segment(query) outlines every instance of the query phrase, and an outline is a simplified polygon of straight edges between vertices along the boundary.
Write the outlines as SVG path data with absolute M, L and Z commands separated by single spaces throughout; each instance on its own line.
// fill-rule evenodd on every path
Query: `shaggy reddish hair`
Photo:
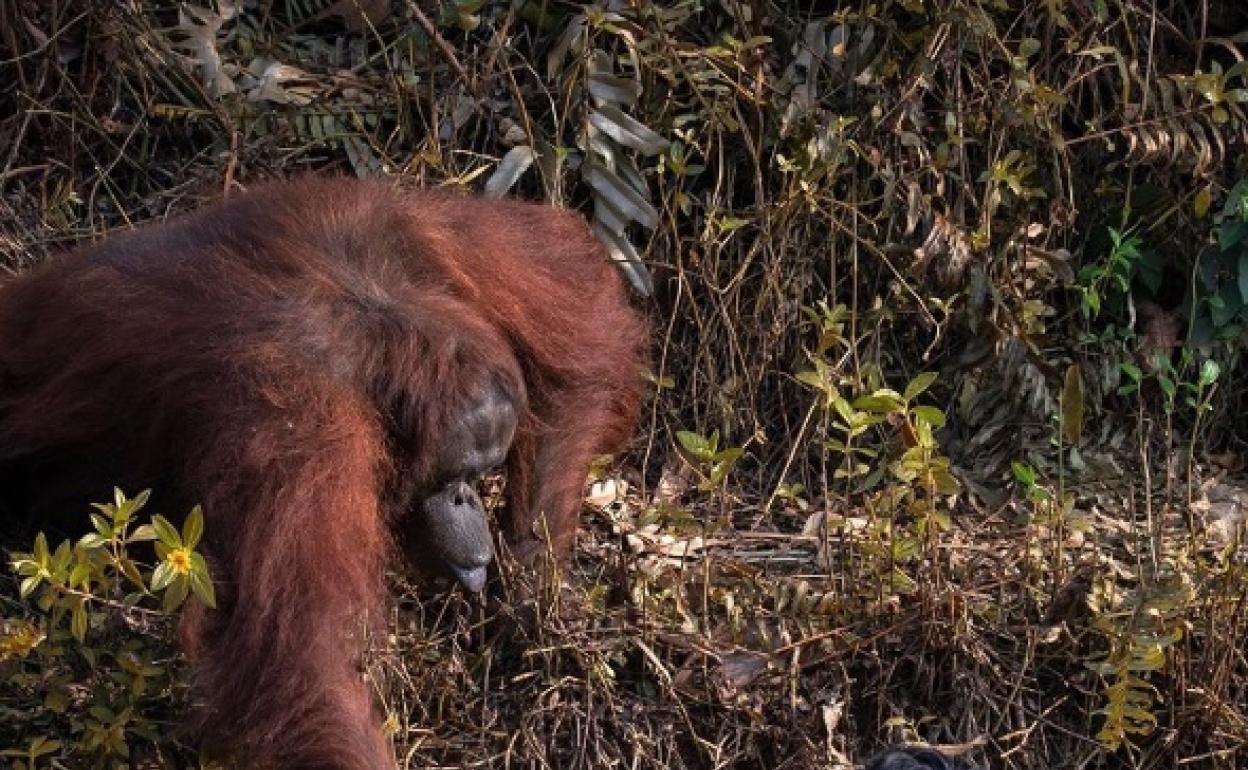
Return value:
M 157 489 L 164 511 L 204 504 L 208 534 L 203 546 L 218 582 L 219 610 L 185 612 L 181 635 L 197 668 L 199 734 L 210 745 L 242 752 L 254 763 L 279 767 L 372 770 L 394 766 L 355 664 L 359 645 L 348 633 L 359 616 L 377 618 L 392 537 L 409 519 L 415 491 L 428 482 L 434 448 L 458 413 L 489 387 L 500 388 L 517 402 L 520 418 L 507 463 L 510 503 L 502 524 L 513 551 L 528 560 L 548 548 L 566 557 L 574 536 L 587 468 L 593 454 L 615 451 L 630 434 L 637 407 L 648 327 L 628 303 L 617 272 L 578 215 L 539 205 L 397 190 L 352 180 L 307 180 L 269 185 L 178 220 L 117 236 L 49 262 L 0 286 L 0 493 L 7 503 L 0 522 L 48 527 L 54 514 L 105 497 L 111 486 Z

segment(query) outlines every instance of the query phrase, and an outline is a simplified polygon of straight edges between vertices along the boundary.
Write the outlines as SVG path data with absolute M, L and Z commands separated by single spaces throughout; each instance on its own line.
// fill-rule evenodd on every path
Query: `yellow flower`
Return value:
M 191 569 L 191 551 L 185 547 L 172 549 L 166 556 L 166 560 L 177 573 L 181 575 L 188 575 Z

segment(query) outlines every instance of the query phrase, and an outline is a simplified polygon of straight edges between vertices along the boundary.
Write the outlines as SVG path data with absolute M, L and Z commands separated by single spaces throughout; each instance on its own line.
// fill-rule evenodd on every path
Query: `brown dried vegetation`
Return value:
M 582 208 L 636 287 L 650 287 L 636 257 L 644 254 L 659 316 L 652 398 L 623 471 L 601 474 L 567 584 L 557 593 L 510 591 L 530 576 L 506 575 L 504 601 L 476 608 L 455 594 L 400 590 L 387 635 L 371 639 L 370 683 L 389 717 L 401 767 L 843 767 L 896 738 L 954 745 L 999 768 L 1238 768 L 1248 761 L 1248 572 L 1243 551 L 1242 282 L 1236 182 L 1248 175 L 1244 4 L 1220 1 L 767 3 L 444 3 L 441 17 L 417 3 L 367 4 L 367 20 L 323 0 L 264 3 L 44 3 L 2 0 L 0 24 L 0 253 L 21 269 L 62 244 L 192 207 L 222 190 L 311 166 L 538 197 Z M 0 690 L 0 706 L 23 712 L 22 735 L 72 736 L 65 724 L 30 706 L 32 685 Z

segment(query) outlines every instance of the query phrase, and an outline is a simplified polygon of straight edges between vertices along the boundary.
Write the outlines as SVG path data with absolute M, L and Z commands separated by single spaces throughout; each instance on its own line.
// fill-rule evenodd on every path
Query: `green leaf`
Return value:
M 832 405 L 840 417 L 848 424 L 852 422 L 855 413 L 852 406 L 843 397 L 838 394 L 831 394 Z
M 184 524 L 182 534 L 183 543 L 186 548 L 191 549 L 195 548 L 200 541 L 204 531 L 204 526 L 202 508 L 196 505 L 189 514 Z
M 149 489 L 141 491 L 136 497 L 131 500 L 132 506 L 132 512 L 138 511 L 146 506 L 153 492 Z
M 88 615 L 86 609 L 86 600 L 81 598 L 74 603 L 71 614 L 71 632 L 75 638 L 80 644 L 84 642 L 86 633 L 88 628 Z
M 209 569 L 205 558 L 200 552 L 192 552 L 190 555 L 190 562 L 192 571 L 199 571 L 205 576 L 209 575 Z
M 51 571 L 55 577 L 60 578 L 64 576 L 69 567 L 72 557 L 72 550 L 69 541 L 62 541 L 58 546 L 51 558 Z
M 900 411 L 904 405 L 901 399 L 895 392 L 882 389 L 870 395 L 863 396 L 852 401 L 855 409 L 876 414 L 888 414 Z
M 50 559 L 46 536 L 43 532 L 39 532 L 36 536 L 34 544 L 33 555 L 34 560 L 42 568 L 47 569 L 49 565 Z
M 795 375 L 795 378 L 800 382 L 820 391 L 826 390 L 827 384 L 817 372 L 813 370 L 805 370 Z
M 913 408 L 913 412 L 915 416 L 924 421 L 933 427 L 940 428 L 944 426 L 946 422 L 946 418 L 944 412 L 937 407 L 929 406 L 918 406 Z
M 157 539 L 157 535 L 153 526 L 145 524 L 138 527 L 130 534 L 129 541 L 134 542 L 143 542 L 152 541 Z
M 1017 461 L 1011 462 L 1011 469 L 1014 476 L 1019 482 L 1029 487 L 1034 486 L 1037 478 L 1035 470 L 1026 464 Z
M 31 758 L 35 758 L 49 754 L 60 750 L 62 744 L 59 741 L 50 739 L 45 736 L 40 736 L 31 742 L 28 754 Z
M 206 570 L 193 568 L 189 576 L 190 589 L 199 601 L 209 608 L 216 609 L 214 585 Z
M 152 518 L 152 525 L 158 538 L 161 543 L 170 548 L 178 548 L 183 547 L 182 538 L 176 529 L 162 516 L 158 514 Z
M 161 591 L 167 587 L 178 577 L 178 573 L 168 561 L 162 561 L 156 568 L 152 577 L 151 590 L 156 591 Z
M 172 613 L 180 607 L 187 597 L 189 593 L 188 579 L 183 578 L 175 581 L 164 594 L 162 600 L 162 610 L 167 613 Z
M 128 558 L 124 557 L 118 562 L 118 566 L 121 570 L 123 574 L 135 584 L 135 586 L 143 590 L 147 590 L 147 587 L 140 572 L 134 562 Z
M 685 450 L 701 462 L 709 462 L 713 459 L 714 451 L 712 444 L 708 439 L 696 433 L 689 431 L 677 431 L 677 440 Z
M 70 587 L 82 587 L 85 591 L 89 586 L 89 581 L 91 572 L 89 564 L 83 563 L 77 563 L 70 572 L 67 582 Z
M 85 549 L 92 550 L 97 550 L 104 547 L 107 543 L 107 540 L 99 534 L 94 532 L 84 535 L 78 542 L 78 546 Z
M 919 395 L 926 391 L 935 381 L 938 375 L 934 372 L 925 372 L 918 375 L 909 382 L 905 389 L 903 398 L 906 402 L 910 402 Z
M 33 592 L 39 586 L 43 579 L 42 574 L 37 574 L 26 578 L 20 583 L 19 590 L 19 598 L 24 599 L 28 598 Z
M 1101 307 L 1101 299 L 1098 290 L 1094 287 L 1087 289 L 1085 296 L 1085 302 L 1087 306 L 1091 311 L 1092 315 L 1095 316 L 1099 314 Z
M 1201 367 L 1199 382 L 1202 387 L 1207 387 L 1211 385 L 1216 381 L 1220 374 L 1220 367 L 1217 362 L 1212 359 L 1206 359 L 1203 363 Z

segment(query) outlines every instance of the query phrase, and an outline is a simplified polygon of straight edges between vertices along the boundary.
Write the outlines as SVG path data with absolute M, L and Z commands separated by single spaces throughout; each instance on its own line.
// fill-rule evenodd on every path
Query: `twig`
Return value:
M 474 81 L 459 61 L 451 45 L 443 38 L 434 25 L 419 6 L 415 0 L 408 0 L 407 4 L 424 30 L 435 43 L 441 53 L 448 63 L 464 81 L 465 85 L 475 98 L 480 99 L 481 95 Z

